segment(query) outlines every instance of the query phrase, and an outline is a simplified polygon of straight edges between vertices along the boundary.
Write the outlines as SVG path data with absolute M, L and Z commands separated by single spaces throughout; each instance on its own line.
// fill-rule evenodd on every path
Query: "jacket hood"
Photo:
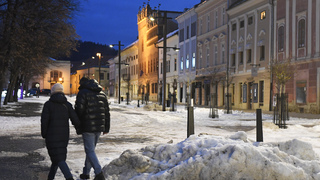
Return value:
M 85 81 L 80 84 L 79 90 L 83 89 L 87 89 L 98 92 L 102 91 L 102 88 L 95 79 L 92 79 Z
M 56 94 L 52 94 L 49 100 L 50 101 L 57 103 L 63 103 L 67 102 L 67 99 L 63 93 L 54 93 Z

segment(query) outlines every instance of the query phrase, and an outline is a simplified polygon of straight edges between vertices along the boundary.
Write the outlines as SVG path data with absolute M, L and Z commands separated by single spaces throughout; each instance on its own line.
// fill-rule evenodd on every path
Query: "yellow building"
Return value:
M 176 17 L 181 14 L 181 12 L 165 11 L 156 10 L 152 10 L 149 4 L 148 4 L 139 11 L 137 16 L 138 22 L 137 21 L 138 27 L 139 38 L 138 47 L 138 55 L 139 59 L 138 64 L 139 64 L 138 91 L 140 97 L 145 94 L 149 93 L 149 101 L 158 101 L 158 85 L 159 73 L 158 69 L 159 55 L 159 50 L 155 45 L 163 36 L 164 11 L 167 13 L 167 22 L 166 24 L 167 28 L 167 32 L 171 32 L 179 28 L 175 19 Z M 156 18 L 156 20 L 151 22 L 150 18 L 151 16 Z

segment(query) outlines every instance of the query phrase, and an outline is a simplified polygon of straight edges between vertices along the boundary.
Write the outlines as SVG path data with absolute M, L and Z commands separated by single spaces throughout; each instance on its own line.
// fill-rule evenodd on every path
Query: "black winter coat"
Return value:
M 44 105 L 41 116 L 41 134 L 43 138 L 45 138 L 46 145 L 50 157 L 52 162 L 55 163 L 66 160 L 67 149 L 69 138 L 69 117 L 72 123 L 76 128 L 80 126 L 80 122 L 73 108 L 71 103 L 69 103 L 63 93 L 57 93 L 52 95 L 51 95 L 50 99 Z
M 81 122 L 81 132 L 77 133 L 88 132 L 101 132 L 108 133 L 110 129 L 110 117 L 109 106 L 106 94 L 102 90 L 102 88 L 95 79 L 90 79 L 80 84 L 79 91 L 77 95 L 75 107 L 76 112 Z

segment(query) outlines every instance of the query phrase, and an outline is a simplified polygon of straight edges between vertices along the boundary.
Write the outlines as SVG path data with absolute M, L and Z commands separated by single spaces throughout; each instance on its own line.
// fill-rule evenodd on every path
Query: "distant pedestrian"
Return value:
M 80 81 L 79 93 L 77 95 L 75 109 L 81 122 L 81 126 L 80 130 L 82 134 L 86 157 L 83 170 L 83 174 L 80 175 L 80 179 L 90 179 L 90 171 L 93 166 L 95 176 L 94 180 L 105 180 L 102 170 L 101 166 L 95 152 L 96 145 L 102 132 L 104 134 L 108 134 L 110 127 L 110 117 L 109 106 L 106 94 L 102 90 L 102 88 L 95 79 L 90 79 L 83 77 Z
M 69 168 L 66 162 L 67 152 L 67 148 L 69 140 L 69 120 L 70 118 L 72 123 L 77 129 L 79 125 L 80 127 L 80 122 L 75 111 L 74 110 L 71 103 L 68 102 L 63 92 L 63 86 L 58 83 L 52 86 L 51 92 L 51 96 L 49 100 L 44 105 L 41 116 L 41 134 L 45 141 L 46 145 L 52 164 L 48 176 L 48 180 L 53 180 L 57 171 L 58 166 L 62 172 L 67 180 L 73 180 L 73 178 Z

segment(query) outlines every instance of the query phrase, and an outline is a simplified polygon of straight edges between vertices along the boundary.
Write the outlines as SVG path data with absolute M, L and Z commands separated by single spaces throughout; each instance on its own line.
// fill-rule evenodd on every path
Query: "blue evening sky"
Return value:
M 139 10 L 139 6 L 143 7 L 143 2 L 148 2 L 148 0 L 82 0 L 81 3 L 81 10 L 78 14 L 74 22 L 78 35 L 80 35 L 82 41 L 90 41 L 102 44 L 116 44 L 120 40 L 122 44 L 126 46 L 130 44 L 136 40 L 138 35 L 137 24 L 137 14 Z M 150 5 L 152 8 L 157 7 L 161 3 L 160 10 L 178 11 L 182 11 L 186 8 L 190 8 L 199 3 L 202 0 L 150 0 Z

